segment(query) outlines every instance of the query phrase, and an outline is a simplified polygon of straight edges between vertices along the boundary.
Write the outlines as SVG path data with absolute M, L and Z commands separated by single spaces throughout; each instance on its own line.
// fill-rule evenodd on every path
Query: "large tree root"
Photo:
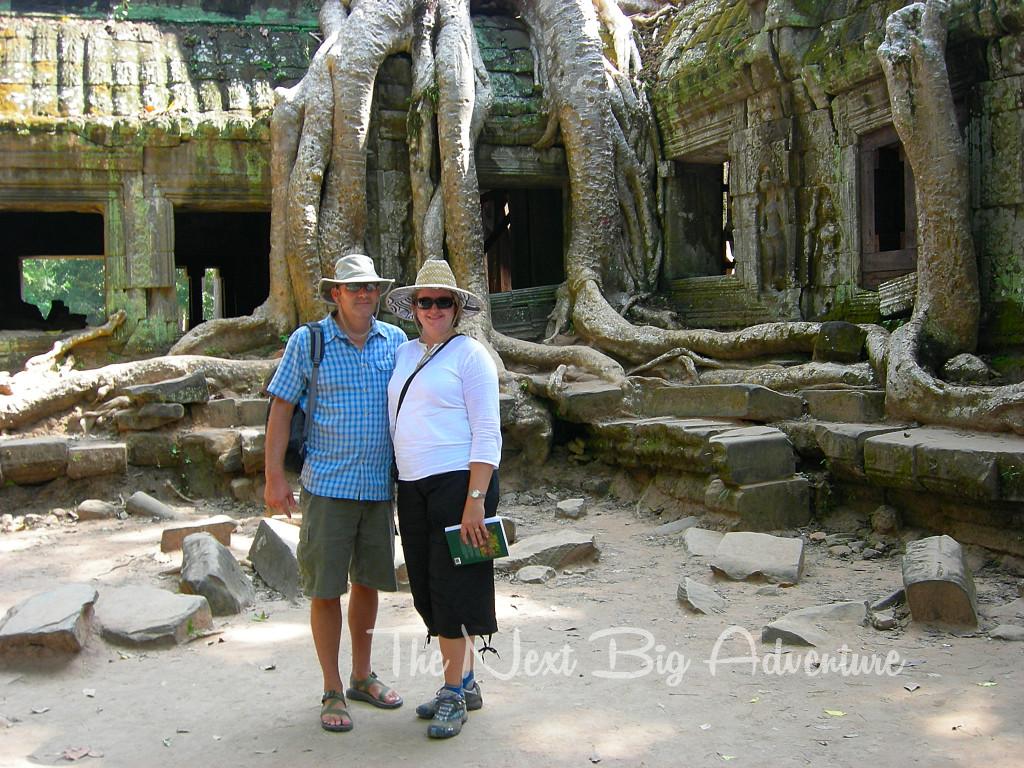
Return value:
M 239 391 L 258 392 L 269 374 L 276 368 L 278 360 L 258 360 L 244 361 L 196 356 L 173 356 L 113 365 L 87 371 L 69 371 L 61 374 L 44 372 L 21 374 L 10 382 L 12 395 L 0 397 L 0 431 L 20 428 L 52 415 L 67 411 L 83 400 L 100 401 L 116 394 L 122 388 L 133 384 L 148 383 L 200 372 L 209 379 L 216 380 L 219 386 Z

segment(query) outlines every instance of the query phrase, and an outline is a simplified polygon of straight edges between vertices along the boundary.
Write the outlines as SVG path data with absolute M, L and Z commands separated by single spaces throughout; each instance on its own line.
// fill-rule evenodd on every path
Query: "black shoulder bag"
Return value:
M 305 323 L 310 332 L 310 357 L 313 365 L 307 390 L 307 400 L 305 412 L 297 403 L 293 411 L 290 423 L 288 442 L 284 459 L 285 468 L 296 473 L 301 472 L 305 459 L 308 436 L 316 404 L 318 371 L 324 356 L 324 334 L 322 326 L 318 322 Z
M 406 381 L 400 393 L 396 409 L 395 424 L 395 431 L 397 435 L 398 416 L 411 382 L 424 366 L 428 363 L 439 353 L 453 340 L 462 334 L 454 334 L 445 341 L 435 350 L 422 358 L 412 373 Z M 396 461 L 393 457 L 392 466 L 392 477 L 396 482 L 398 479 L 398 470 Z

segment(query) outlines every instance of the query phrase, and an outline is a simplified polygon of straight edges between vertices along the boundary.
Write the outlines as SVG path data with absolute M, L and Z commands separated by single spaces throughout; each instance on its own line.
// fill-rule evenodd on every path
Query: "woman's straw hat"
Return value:
M 471 292 L 458 287 L 455 277 L 448 263 L 443 260 L 428 259 L 424 262 L 417 274 L 414 285 L 395 288 L 387 295 L 385 302 L 388 309 L 397 317 L 407 320 L 414 320 L 413 309 L 414 297 L 420 289 L 441 289 L 451 291 L 460 306 L 461 317 L 469 317 L 480 313 L 483 308 L 483 301 Z

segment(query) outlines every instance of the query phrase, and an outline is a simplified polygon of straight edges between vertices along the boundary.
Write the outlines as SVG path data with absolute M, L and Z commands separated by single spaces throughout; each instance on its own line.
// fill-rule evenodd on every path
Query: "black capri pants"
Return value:
M 469 470 L 460 470 L 430 476 L 419 480 L 398 482 L 397 501 L 400 533 L 414 605 L 424 622 L 430 635 L 452 638 L 462 637 L 464 632 L 469 635 L 490 635 L 497 631 L 495 610 L 494 573 L 493 560 L 457 567 L 453 564 L 443 530 L 447 526 L 460 524 L 468 491 Z M 485 517 L 494 516 L 498 505 L 498 477 L 496 471 L 492 476 L 485 498 Z

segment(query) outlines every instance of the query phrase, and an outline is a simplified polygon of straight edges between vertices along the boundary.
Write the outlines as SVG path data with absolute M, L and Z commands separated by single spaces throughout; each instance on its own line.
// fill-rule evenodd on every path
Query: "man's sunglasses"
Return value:
M 455 304 L 455 300 L 451 297 L 440 297 L 436 298 L 428 297 L 420 297 L 415 299 L 415 303 L 417 307 L 424 310 L 428 310 L 435 306 L 439 309 L 443 310 L 452 308 Z
M 357 293 L 365 289 L 368 293 L 377 293 L 380 289 L 380 285 L 376 283 L 343 283 L 345 290 L 351 293 Z

